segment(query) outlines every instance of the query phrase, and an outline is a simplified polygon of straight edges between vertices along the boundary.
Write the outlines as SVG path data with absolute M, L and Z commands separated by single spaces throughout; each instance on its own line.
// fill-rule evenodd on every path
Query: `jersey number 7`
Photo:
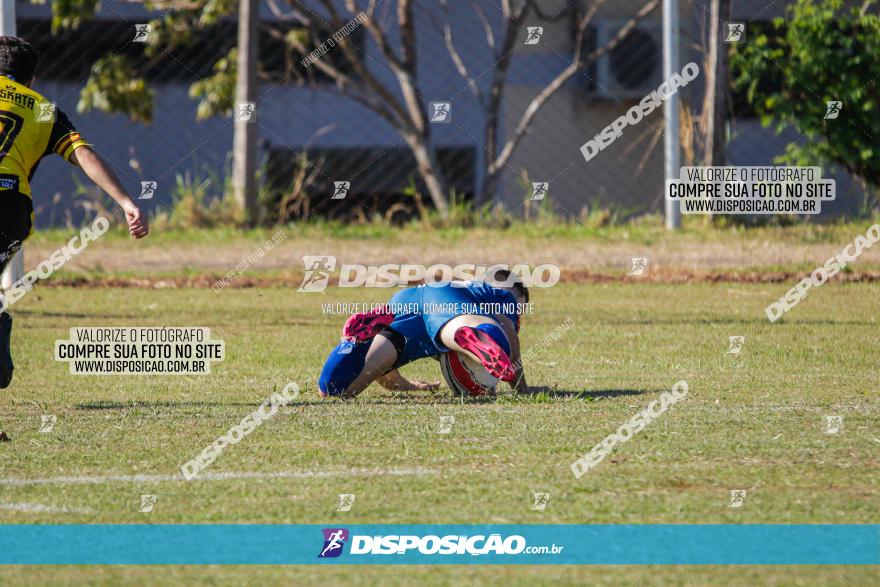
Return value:
M 22 128 L 23 124 L 23 120 L 21 116 L 7 111 L 0 111 L 0 141 L 0 163 L 5 158 Z

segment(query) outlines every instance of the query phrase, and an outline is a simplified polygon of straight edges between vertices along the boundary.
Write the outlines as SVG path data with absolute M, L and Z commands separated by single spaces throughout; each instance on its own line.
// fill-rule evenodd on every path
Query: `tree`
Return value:
M 485 30 L 486 46 L 494 62 L 491 71 L 476 76 L 469 70 L 457 46 L 446 0 L 436 2 L 357 0 L 269 0 L 269 5 L 278 21 L 294 22 L 301 27 L 282 38 L 308 66 L 291 67 L 292 82 L 346 97 L 382 117 L 400 135 L 414 157 L 420 177 L 436 208 L 444 215 L 448 208 L 447 186 L 438 162 L 420 82 L 418 67 L 418 28 L 416 10 L 424 11 L 442 31 L 447 53 L 484 111 L 484 180 L 478 191 L 478 202 L 491 201 L 497 191 L 503 172 L 543 106 L 561 89 L 592 62 L 615 48 L 637 24 L 659 6 L 661 0 L 648 0 L 606 45 L 587 51 L 588 30 L 598 12 L 609 0 L 570 1 L 560 13 L 545 15 L 538 0 L 499 0 L 501 9 L 489 15 L 479 0 L 470 0 L 470 7 Z M 544 87 L 539 90 L 506 136 L 502 132 L 502 109 L 509 70 L 518 44 L 523 43 L 523 24 L 531 14 L 548 22 L 574 18 L 574 40 L 569 63 Z M 151 23 L 157 34 L 151 34 L 151 50 L 186 42 L 193 29 L 202 28 L 235 11 L 234 0 L 156 0 L 146 5 L 168 11 L 164 17 Z M 199 117 L 231 113 L 236 60 L 229 55 L 220 57 L 213 76 L 192 85 L 190 94 L 200 99 Z M 378 55 L 365 56 L 350 35 L 335 35 L 348 23 L 360 22 L 378 49 Z M 342 60 L 308 59 L 309 55 L 331 36 Z M 94 0 L 66 0 L 63 4 L 81 22 Z M 392 84 L 371 73 L 367 60 L 378 60 L 395 75 Z M 316 71 L 333 80 L 331 85 L 320 81 Z M 387 15 L 378 13 L 380 3 Z
M 705 68 L 706 76 L 706 90 L 700 122 L 703 139 L 703 164 L 709 166 L 724 166 L 727 144 L 726 137 L 728 70 L 728 56 L 724 37 L 728 32 L 723 30 L 723 21 L 730 21 L 731 9 L 731 0 L 710 0 L 708 49 Z
M 455 50 L 448 21 L 446 29 L 447 48 L 462 75 L 468 82 L 468 86 L 476 95 L 486 112 L 484 133 L 486 157 L 485 180 L 478 196 L 478 204 L 492 199 L 497 191 L 502 173 L 539 112 L 554 95 L 570 80 L 585 69 L 589 64 L 617 47 L 635 26 L 659 6 L 660 0 L 649 0 L 636 13 L 606 44 L 587 53 L 586 46 L 588 30 L 595 16 L 608 0 L 594 0 L 582 8 L 579 2 L 568 3 L 565 9 L 554 15 L 542 13 L 538 1 L 528 0 L 518 3 L 502 0 L 501 42 L 497 43 L 493 29 L 475 1 L 471 3 L 485 25 L 487 41 L 495 62 L 489 94 L 484 95 Z M 509 136 L 502 143 L 501 134 L 501 110 L 508 73 L 515 47 L 520 37 L 524 19 L 531 10 L 546 22 L 553 22 L 571 16 L 575 23 L 571 61 L 554 78 L 550 83 L 537 93 L 526 108 Z M 445 6 L 445 0 L 440 3 Z
M 258 218 L 256 169 L 257 147 L 256 149 L 257 134 L 255 126 L 250 121 L 239 115 L 235 122 L 233 145 L 233 172 L 232 185 L 235 198 L 239 208 L 245 212 L 245 217 L 248 224 L 254 224 Z M 258 44 L 259 0 L 240 0 L 239 5 L 239 16 L 237 44 L 237 71 L 245 73 L 237 75 L 235 93 L 236 104 L 256 104 L 257 85 L 256 78 Z
M 502 173 L 541 109 L 565 84 L 594 61 L 615 48 L 637 24 L 659 6 L 660 0 L 650 0 L 602 47 L 586 52 L 587 31 L 595 16 L 607 0 L 592 0 L 584 10 L 579 2 L 572 2 L 555 15 L 544 14 L 536 0 L 500 0 L 500 11 L 495 18 L 490 18 L 477 0 L 470 1 L 475 17 L 482 23 L 486 37 L 486 49 L 492 53 L 493 71 L 479 75 L 491 80 L 488 89 L 483 88 L 469 69 L 456 45 L 447 0 L 437 0 L 443 14 L 432 14 L 433 21 L 442 28 L 445 46 L 457 70 L 485 112 L 483 133 L 484 163 L 483 184 L 479 190 L 477 202 L 482 203 L 492 199 L 498 188 Z M 398 88 L 387 87 L 366 69 L 364 59 L 346 39 L 340 43 L 355 75 L 346 75 L 325 60 L 316 61 L 315 66 L 336 81 L 338 91 L 366 106 L 387 120 L 401 135 L 417 160 L 419 172 L 437 208 L 444 212 L 447 207 L 445 183 L 435 157 L 421 95 L 417 65 L 417 33 L 413 14 L 415 0 L 397 0 L 397 24 L 400 30 L 400 48 L 395 48 L 388 41 L 388 31 L 376 20 L 377 0 L 370 0 L 364 10 L 366 28 L 389 68 L 395 73 Z M 570 63 L 546 86 L 537 92 L 509 135 L 502 140 L 502 108 L 509 70 L 518 43 L 523 43 L 522 31 L 524 22 L 531 12 L 548 23 L 571 17 L 575 19 L 575 32 Z M 315 18 L 304 16 L 313 13 L 301 0 L 288 0 L 296 9 L 294 15 L 308 26 L 313 26 Z M 345 23 L 332 0 L 319 0 L 336 27 Z M 355 0 L 344 0 L 349 18 L 360 9 Z M 306 46 L 301 42 L 296 48 L 305 53 Z
M 777 132 L 793 126 L 802 136 L 804 140 L 789 144 L 778 162 L 796 165 L 838 164 L 866 184 L 880 186 L 880 64 L 880 21 L 874 0 L 868 0 L 860 7 L 844 8 L 842 0 L 799 0 L 788 8 L 790 18 L 773 21 L 773 35 L 762 34 L 737 46 L 731 60 L 735 88 L 746 92 L 749 103 L 755 108 L 765 126 L 775 125 Z M 837 118 L 826 118 L 830 102 L 843 102 Z

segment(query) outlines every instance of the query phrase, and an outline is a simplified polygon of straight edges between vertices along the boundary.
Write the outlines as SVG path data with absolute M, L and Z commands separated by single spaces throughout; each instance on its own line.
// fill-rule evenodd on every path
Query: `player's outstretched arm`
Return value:
M 80 166 L 89 178 L 104 191 L 109 194 L 124 211 L 131 236 L 137 239 L 145 237 L 149 232 L 147 217 L 138 207 L 124 189 L 115 174 L 100 158 L 92 149 L 85 145 L 76 149 L 70 157 L 71 161 Z

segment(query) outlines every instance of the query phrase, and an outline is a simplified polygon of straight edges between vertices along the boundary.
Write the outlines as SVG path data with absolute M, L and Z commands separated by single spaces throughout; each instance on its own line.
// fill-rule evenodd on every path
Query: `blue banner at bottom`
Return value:
M 0 564 L 497 564 L 771 564 L 880 564 L 880 525 L 354 525 L 21 525 L 0 525 Z

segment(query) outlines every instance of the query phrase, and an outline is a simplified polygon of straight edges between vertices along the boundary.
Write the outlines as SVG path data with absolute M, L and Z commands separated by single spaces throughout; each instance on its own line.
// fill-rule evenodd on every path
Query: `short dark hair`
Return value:
M 511 271 L 504 269 L 499 269 L 494 272 L 493 276 L 495 281 L 502 283 L 507 283 L 512 278 L 512 282 L 511 287 L 528 303 L 530 298 L 528 289 L 517 276 L 513 275 Z
M 34 77 L 39 60 L 39 54 L 33 46 L 23 39 L 13 36 L 0 36 L 0 75 L 7 75 L 21 83 L 29 83 Z

